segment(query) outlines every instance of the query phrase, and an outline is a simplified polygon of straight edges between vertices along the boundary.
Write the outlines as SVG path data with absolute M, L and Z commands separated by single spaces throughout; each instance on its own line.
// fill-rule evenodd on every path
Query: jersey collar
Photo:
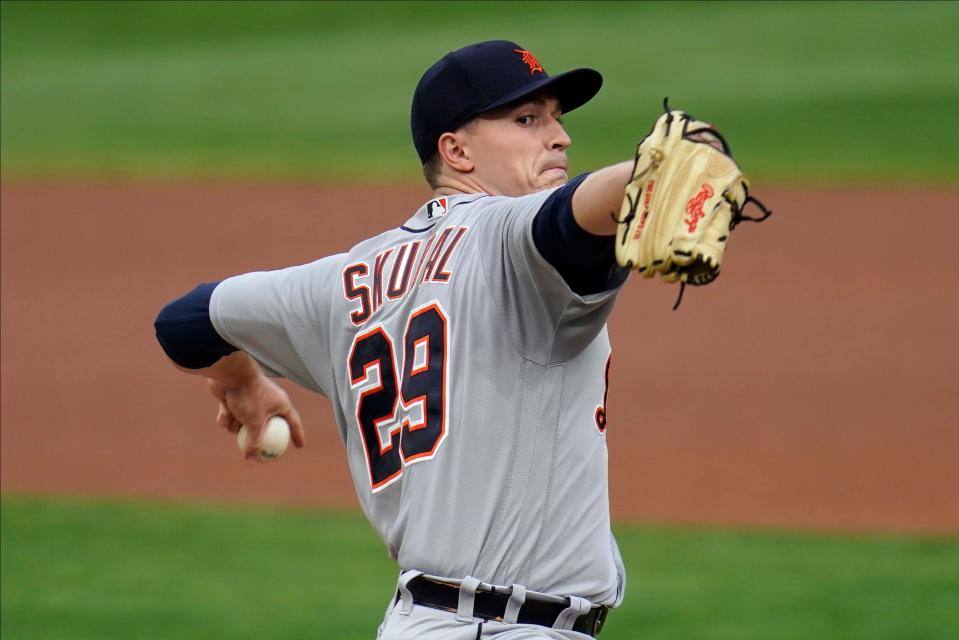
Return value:
M 420 207 L 414 215 L 400 228 L 407 232 L 420 233 L 425 232 L 432 228 L 441 220 L 448 215 L 455 205 L 473 201 L 488 195 L 482 192 L 481 194 L 463 194 L 448 196 L 440 196 L 430 200 Z

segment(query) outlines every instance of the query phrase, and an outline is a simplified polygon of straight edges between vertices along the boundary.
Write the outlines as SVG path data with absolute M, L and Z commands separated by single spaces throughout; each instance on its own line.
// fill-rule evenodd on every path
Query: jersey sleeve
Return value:
M 534 237 L 534 225 L 541 208 L 557 190 L 553 189 L 517 198 L 494 197 L 486 199 L 479 221 L 481 245 L 479 249 L 485 278 L 498 312 L 514 345 L 529 359 L 545 364 L 560 364 L 574 357 L 589 345 L 603 328 L 625 277 L 609 277 L 607 287 L 593 293 L 577 293 L 556 267 L 540 252 Z M 566 252 L 591 251 L 594 247 L 577 241 L 575 237 L 567 243 Z
M 234 346 L 223 340 L 212 325 L 209 314 L 209 306 L 211 295 L 220 282 L 202 283 L 185 295 L 167 304 L 158 315 L 154 323 L 157 340 L 169 358 L 181 367 L 188 369 L 199 369 L 211 366 L 221 358 L 237 350 Z
M 216 287 L 210 301 L 210 317 L 214 327 L 224 340 L 251 355 L 270 374 L 285 377 L 307 388 L 329 397 L 333 394 L 333 376 L 330 360 L 330 325 L 332 298 L 337 286 L 337 274 L 347 256 L 340 254 L 308 264 L 275 271 L 249 273 L 226 279 Z
M 593 235 L 580 226 L 573 213 L 572 201 L 573 195 L 589 174 L 581 174 L 551 193 L 535 215 L 532 225 L 532 236 L 538 252 L 561 275 L 572 291 L 583 296 L 619 287 L 625 280 L 629 272 L 618 267 L 615 260 L 615 235 L 603 236 Z

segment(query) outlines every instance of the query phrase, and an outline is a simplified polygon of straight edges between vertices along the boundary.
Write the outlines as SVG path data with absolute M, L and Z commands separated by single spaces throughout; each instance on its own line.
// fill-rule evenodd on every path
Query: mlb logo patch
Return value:
M 427 203 L 427 218 L 430 219 L 438 218 L 443 216 L 447 213 L 448 207 L 447 198 L 443 197 L 431 201 Z

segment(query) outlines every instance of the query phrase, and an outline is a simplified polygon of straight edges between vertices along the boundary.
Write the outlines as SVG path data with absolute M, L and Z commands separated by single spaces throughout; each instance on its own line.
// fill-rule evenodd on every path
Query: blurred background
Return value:
M 372 637 L 393 588 L 396 569 L 360 514 L 326 400 L 288 386 L 307 423 L 308 446 L 271 465 L 244 465 L 230 437 L 214 428 L 215 405 L 201 381 L 175 372 L 153 339 L 152 319 L 163 304 L 203 281 L 310 261 L 398 223 L 429 197 L 409 135 L 409 99 L 422 72 L 446 52 L 480 40 L 506 38 L 531 50 L 551 74 L 584 65 L 604 73 L 605 87 L 589 105 L 567 116 L 572 175 L 627 158 L 660 112 L 663 99 L 721 127 L 759 196 L 776 212 L 769 222 L 737 228 L 720 281 L 687 293 L 679 312 L 670 311 L 676 291 L 662 283 L 635 277 L 626 285 L 610 325 L 614 350 L 608 407 L 612 514 L 629 573 L 627 600 L 611 617 L 602 638 L 951 638 L 959 635 L 959 386 L 956 375 L 959 257 L 948 242 L 959 235 L 959 81 L 957 3 L 285 2 L 2 2 L 0 6 L 0 516 L 0 631 L 5 638 Z

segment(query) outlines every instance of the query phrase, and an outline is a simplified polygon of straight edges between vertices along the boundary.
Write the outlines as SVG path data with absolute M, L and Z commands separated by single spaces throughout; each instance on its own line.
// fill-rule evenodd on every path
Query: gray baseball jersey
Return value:
M 211 321 L 224 339 L 252 355 L 266 369 L 329 397 L 347 451 L 350 471 L 362 508 L 400 566 L 454 579 L 472 576 L 493 584 L 521 584 L 536 591 L 584 597 L 596 604 L 620 604 L 625 580 L 621 559 L 610 531 L 604 399 L 610 350 L 606 324 L 617 290 L 582 297 L 574 293 L 535 247 L 530 224 L 551 190 L 516 198 L 471 194 L 431 199 L 404 225 L 360 243 L 349 252 L 279 271 L 247 274 L 225 280 L 215 289 L 210 306 Z

